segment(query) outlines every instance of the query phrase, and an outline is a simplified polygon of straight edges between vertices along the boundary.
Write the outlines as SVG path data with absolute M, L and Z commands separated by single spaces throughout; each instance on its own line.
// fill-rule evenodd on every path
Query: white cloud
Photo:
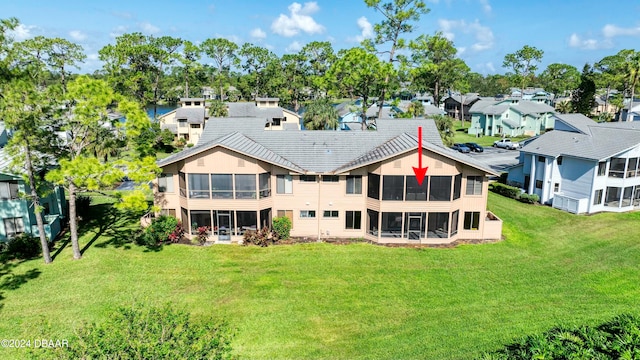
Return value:
M 480 0 L 480 3 L 484 12 L 487 14 L 491 14 L 492 10 L 492 8 L 489 2 L 489 0 Z
M 478 52 L 490 49 L 494 46 L 494 36 L 492 31 L 488 26 L 481 25 L 477 19 L 473 23 L 468 23 L 464 20 L 453 20 L 439 19 L 438 23 L 444 37 L 453 42 L 456 36 L 455 32 L 458 31 L 464 34 L 469 34 L 473 35 L 476 41 L 471 47 L 472 50 Z
M 601 41 L 594 39 L 588 38 L 590 39 L 585 39 L 581 37 L 578 34 L 574 33 L 569 37 L 568 44 L 570 47 L 577 48 L 585 50 L 594 50 L 608 48 L 612 47 L 612 42 L 608 39 Z
M 147 22 L 144 22 L 139 24 L 140 28 L 145 32 L 149 33 L 150 34 L 155 34 L 159 32 L 160 32 L 160 28 L 157 27 Z
M 294 53 L 298 52 L 302 49 L 302 45 L 297 41 L 293 41 L 285 50 L 288 53 Z
M 608 38 L 619 36 L 640 36 L 640 27 L 622 28 L 615 25 L 608 24 L 603 27 L 602 32 L 605 37 Z
M 87 55 L 87 60 L 91 61 L 95 61 L 99 60 L 99 54 L 95 53 L 92 53 Z
M 355 41 L 362 42 L 363 40 L 371 38 L 373 35 L 373 27 L 366 17 L 363 16 L 357 19 L 357 24 L 360 30 L 361 30 L 361 34 L 355 37 Z
M 291 37 L 296 35 L 301 31 L 308 34 L 317 34 L 321 33 L 325 30 L 324 26 L 317 23 L 310 15 L 318 11 L 319 8 L 316 2 L 308 2 L 302 5 L 294 1 L 288 8 L 290 12 L 289 16 L 282 14 L 272 23 L 271 30 L 275 33 L 287 37 Z
M 87 37 L 88 36 L 81 31 L 77 30 L 73 30 L 69 32 L 69 36 L 74 40 L 77 41 L 82 41 L 86 39 Z
M 10 36 L 16 41 L 23 41 L 30 38 L 34 36 L 33 31 L 37 29 L 37 27 L 32 25 L 17 24 L 19 25 L 13 30 L 9 31 Z
M 264 39 L 268 36 L 267 35 L 263 30 L 259 28 L 254 28 L 256 29 L 251 30 L 250 35 L 252 38 L 257 39 Z
M 122 25 L 113 29 L 110 33 L 110 37 L 115 38 L 128 32 L 128 27 L 126 26 L 122 26 Z

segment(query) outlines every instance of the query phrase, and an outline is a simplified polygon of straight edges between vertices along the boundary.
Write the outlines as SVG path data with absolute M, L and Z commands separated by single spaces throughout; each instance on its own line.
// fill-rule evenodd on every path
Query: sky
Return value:
M 362 39 L 373 37 L 373 25 L 382 21 L 381 14 L 366 6 L 364 0 L 326 0 L 304 1 L 281 0 L 259 1 L 237 0 L 191 0 L 187 1 L 165 0 L 116 0 L 104 1 L 82 0 L 0 0 L 0 18 L 16 17 L 20 22 L 19 28 L 12 35 L 18 41 L 39 35 L 64 38 L 82 46 L 88 58 L 77 72 L 84 73 L 100 69 L 102 65 L 98 58 L 98 51 L 107 44 L 115 44 L 116 37 L 125 33 L 141 32 L 147 35 L 178 37 L 198 44 L 208 38 L 224 37 L 241 45 L 246 42 L 268 48 L 278 55 L 297 52 L 306 44 L 313 41 L 330 41 L 335 50 L 357 46 Z M 553 63 L 563 63 L 575 66 L 581 71 L 585 63 L 592 64 L 623 49 L 640 49 L 640 0 L 625 0 L 425 0 L 430 12 L 421 17 L 409 39 L 425 34 L 430 35 L 440 32 L 454 43 L 459 55 L 473 71 L 484 75 L 507 72 L 502 66 L 505 54 L 516 52 L 526 44 L 545 51 L 538 72 Z

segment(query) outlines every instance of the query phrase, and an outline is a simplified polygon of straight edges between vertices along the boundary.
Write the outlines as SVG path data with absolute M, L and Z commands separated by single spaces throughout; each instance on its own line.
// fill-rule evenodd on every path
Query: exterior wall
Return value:
M 378 211 L 380 223 L 383 212 L 417 212 L 421 213 L 444 212 L 449 214 L 449 232 L 451 228 L 451 213 L 458 209 L 457 234 L 446 238 L 422 238 L 417 243 L 446 243 L 461 239 L 496 239 L 500 237 L 502 222 L 498 219 L 489 220 L 486 209 L 488 181 L 484 173 L 448 158 L 427 151 L 423 152 L 423 164 L 428 167 L 427 176 L 447 175 L 452 177 L 462 173 L 461 198 L 451 201 L 390 201 L 367 198 L 368 174 L 415 176 L 411 167 L 416 165 L 415 153 L 400 155 L 381 162 L 339 175 L 338 182 L 326 182 L 318 175 L 315 182 L 301 181 L 300 176 L 293 173 L 292 194 L 277 194 L 277 175 L 291 175 L 289 170 L 253 159 L 219 147 L 184 161 L 165 166 L 162 172 L 172 174 L 173 192 L 158 193 L 155 181 L 155 204 L 162 209 L 175 211 L 177 217 L 181 218 L 181 209 L 192 210 L 234 210 L 259 211 L 270 207 L 273 218 L 280 211 L 292 210 L 293 220 L 292 236 L 317 239 L 328 238 L 363 238 L 384 243 L 416 243 L 403 237 L 389 238 L 367 234 L 367 209 Z M 190 173 L 257 174 L 267 172 L 271 174 L 271 196 L 263 199 L 192 199 L 180 195 L 178 172 Z M 479 176 L 483 178 L 481 195 L 465 195 L 467 176 Z M 362 194 L 347 194 L 347 175 L 362 175 Z M 464 212 L 479 212 L 480 223 L 477 229 L 464 230 Z M 346 211 L 360 211 L 361 218 L 360 229 L 346 229 Z M 315 210 L 315 218 L 301 217 L 301 211 Z M 324 218 L 324 211 L 338 211 L 338 217 Z M 242 237 L 238 235 L 232 237 L 232 241 L 240 241 Z

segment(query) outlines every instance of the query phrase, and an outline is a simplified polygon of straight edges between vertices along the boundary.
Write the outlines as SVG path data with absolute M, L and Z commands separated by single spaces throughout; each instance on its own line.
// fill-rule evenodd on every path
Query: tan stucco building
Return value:
M 210 240 L 218 242 L 239 242 L 246 230 L 270 225 L 273 216 L 288 216 L 293 222 L 292 236 L 319 240 L 328 238 L 363 239 L 381 243 L 432 244 L 449 243 L 459 239 L 472 240 L 500 239 L 502 222 L 486 209 L 489 175 L 496 175 L 490 168 L 444 146 L 432 120 L 380 119 L 377 131 L 270 131 L 264 127 L 264 119 L 245 118 L 234 122 L 223 119 L 210 119 L 197 145 L 158 162 L 163 174 L 155 182 L 155 203 L 164 213 L 178 217 L 192 236 L 198 227 L 207 226 L 211 229 Z M 417 130 L 419 126 L 423 128 L 422 164 L 429 167 L 423 185 L 418 185 L 412 167 L 418 167 Z
M 178 108 L 159 117 L 161 129 L 168 129 L 179 139 L 184 139 L 187 144 L 197 144 L 209 119 L 209 102 L 202 98 L 181 98 Z M 263 119 L 264 127 L 270 130 L 282 130 L 291 129 L 300 130 L 300 116 L 295 112 L 279 107 L 279 98 L 258 98 L 253 102 L 232 102 L 226 103 L 228 115 L 226 118 L 229 122 L 239 118 L 253 117 Z

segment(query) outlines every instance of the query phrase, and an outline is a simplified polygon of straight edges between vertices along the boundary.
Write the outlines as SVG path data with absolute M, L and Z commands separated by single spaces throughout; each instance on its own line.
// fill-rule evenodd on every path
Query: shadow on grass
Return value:
M 21 274 L 15 273 L 15 268 L 26 260 L 20 260 L 16 261 L 3 261 L 0 267 L 0 310 L 5 306 L 2 302 L 5 298 L 4 291 L 9 290 L 9 291 L 17 289 L 29 281 L 40 276 L 41 272 L 39 269 L 33 268 Z

